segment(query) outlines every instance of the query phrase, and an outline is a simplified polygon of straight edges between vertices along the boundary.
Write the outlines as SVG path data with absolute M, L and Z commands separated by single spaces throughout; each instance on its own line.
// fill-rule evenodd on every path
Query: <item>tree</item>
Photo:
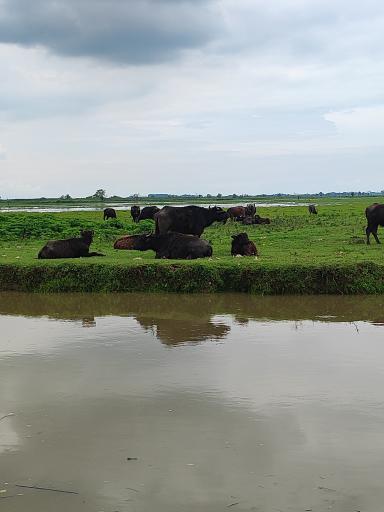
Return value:
M 106 196 L 106 191 L 102 189 L 98 189 L 93 195 L 92 198 L 97 199 L 103 201 L 105 200 Z
M 70 195 L 68 194 L 60 196 L 60 199 L 63 200 L 68 200 L 72 199 Z
M 221 197 L 222 199 L 222 194 L 220 193 L 218 193 L 216 197 L 220 199 Z

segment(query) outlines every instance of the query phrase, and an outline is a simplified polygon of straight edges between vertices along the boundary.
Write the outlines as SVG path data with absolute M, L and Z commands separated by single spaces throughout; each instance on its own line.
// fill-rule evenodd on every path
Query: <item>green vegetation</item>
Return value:
M 103 222 L 101 211 L 86 212 L 44 213 L 0 213 L 0 290 L 49 291 L 180 291 L 184 292 L 243 291 L 266 294 L 295 293 L 384 293 L 384 245 L 365 246 L 365 207 L 374 201 L 383 202 L 383 198 L 341 198 L 333 200 L 327 199 L 319 200 L 319 215 L 309 215 L 306 207 L 260 207 L 257 214 L 271 218 L 271 225 L 243 226 L 237 223 L 215 224 L 206 230 L 202 237 L 213 242 L 213 259 L 190 261 L 154 260 L 154 252 L 118 251 L 113 249 L 113 241 L 121 235 L 151 231 L 154 225 L 152 220 L 133 225 L 129 212 L 118 212 L 118 219 Z M 37 260 L 36 255 L 47 240 L 77 236 L 82 228 L 92 228 L 96 234 L 91 249 L 105 253 L 105 258 L 88 258 L 69 260 Z M 230 253 L 231 235 L 246 230 L 259 249 L 260 258 L 231 258 Z M 384 228 L 382 237 L 384 243 Z

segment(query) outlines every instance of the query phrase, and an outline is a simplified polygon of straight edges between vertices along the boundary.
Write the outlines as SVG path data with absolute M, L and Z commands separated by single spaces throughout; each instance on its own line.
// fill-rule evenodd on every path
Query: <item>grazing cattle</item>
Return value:
M 140 215 L 140 207 L 137 205 L 133 205 L 131 208 L 131 214 L 132 218 L 135 223 L 139 221 L 138 220 Z
M 384 204 L 375 203 L 370 206 L 366 208 L 365 213 L 367 220 L 367 226 L 366 230 L 367 242 L 368 246 L 370 243 L 370 234 L 372 233 L 378 245 L 381 243 L 377 235 L 378 226 L 384 226 Z
M 97 256 L 103 256 L 105 255 L 97 252 L 88 252 L 93 239 L 93 231 L 87 230 L 82 230 L 80 238 L 75 238 L 60 240 L 49 241 L 40 251 L 38 255 L 39 259 L 73 258 Z
M 126 235 L 116 240 L 114 244 L 114 249 L 123 250 L 134 250 L 136 249 L 135 245 L 138 238 L 142 236 L 143 235 Z
M 158 207 L 154 206 L 147 206 L 149 207 L 145 207 L 142 209 L 138 218 L 138 222 L 142 220 L 150 219 L 153 220 L 156 213 L 160 211 L 160 210 Z
M 247 216 L 251 217 L 255 216 L 256 212 L 256 205 L 254 204 L 248 204 L 245 208 L 245 216 Z
M 258 215 L 256 215 L 253 217 L 248 216 L 243 219 L 242 223 L 243 225 L 262 224 L 270 224 L 270 219 L 268 218 L 263 218 Z
M 246 216 L 246 208 L 242 206 L 235 206 L 227 209 L 227 213 L 228 213 L 230 219 L 233 220 L 242 221 Z
M 115 209 L 111 208 L 105 208 L 103 212 L 103 219 L 106 220 L 110 218 L 117 218 L 117 215 Z
M 258 256 L 258 252 L 256 247 L 254 243 L 249 239 L 247 233 L 241 233 L 236 235 L 232 235 L 232 239 L 231 253 L 233 257 L 238 255 L 245 256 Z
M 316 215 L 318 214 L 315 204 L 309 204 L 308 206 L 308 210 L 310 214 L 316 214 Z
M 214 221 L 222 222 L 228 219 L 228 214 L 219 207 L 207 208 L 191 205 L 193 206 L 178 207 L 166 206 L 155 215 L 156 229 L 156 234 L 163 234 L 171 231 L 179 233 L 195 235 L 200 237 L 206 227 L 210 226 Z
M 205 240 L 201 239 L 197 236 L 171 232 L 163 234 L 157 235 L 152 234 L 139 236 L 135 241 L 135 248 L 142 251 L 148 250 L 152 250 L 156 252 L 156 258 L 177 259 L 193 259 L 206 257 L 210 257 L 212 254 L 212 246 Z

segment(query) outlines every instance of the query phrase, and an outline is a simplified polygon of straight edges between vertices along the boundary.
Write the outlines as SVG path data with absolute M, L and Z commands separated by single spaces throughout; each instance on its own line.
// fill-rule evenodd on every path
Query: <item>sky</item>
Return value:
M 377 0 L 158 0 L 0 0 L 0 197 L 28 197 L 87 196 L 102 188 L 110 195 L 126 196 L 137 193 L 257 194 L 384 189 L 384 2 Z

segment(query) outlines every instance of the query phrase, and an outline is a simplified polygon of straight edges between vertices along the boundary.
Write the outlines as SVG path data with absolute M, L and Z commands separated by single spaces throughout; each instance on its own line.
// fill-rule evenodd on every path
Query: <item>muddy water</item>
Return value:
M 181 296 L 173 295 L 46 295 L 0 294 L 0 509 L 9 512 L 81 511 L 130 512 L 302 511 L 377 512 L 383 509 L 384 433 L 384 299 L 380 297 L 345 298 L 341 297 L 267 298 L 238 295 Z

